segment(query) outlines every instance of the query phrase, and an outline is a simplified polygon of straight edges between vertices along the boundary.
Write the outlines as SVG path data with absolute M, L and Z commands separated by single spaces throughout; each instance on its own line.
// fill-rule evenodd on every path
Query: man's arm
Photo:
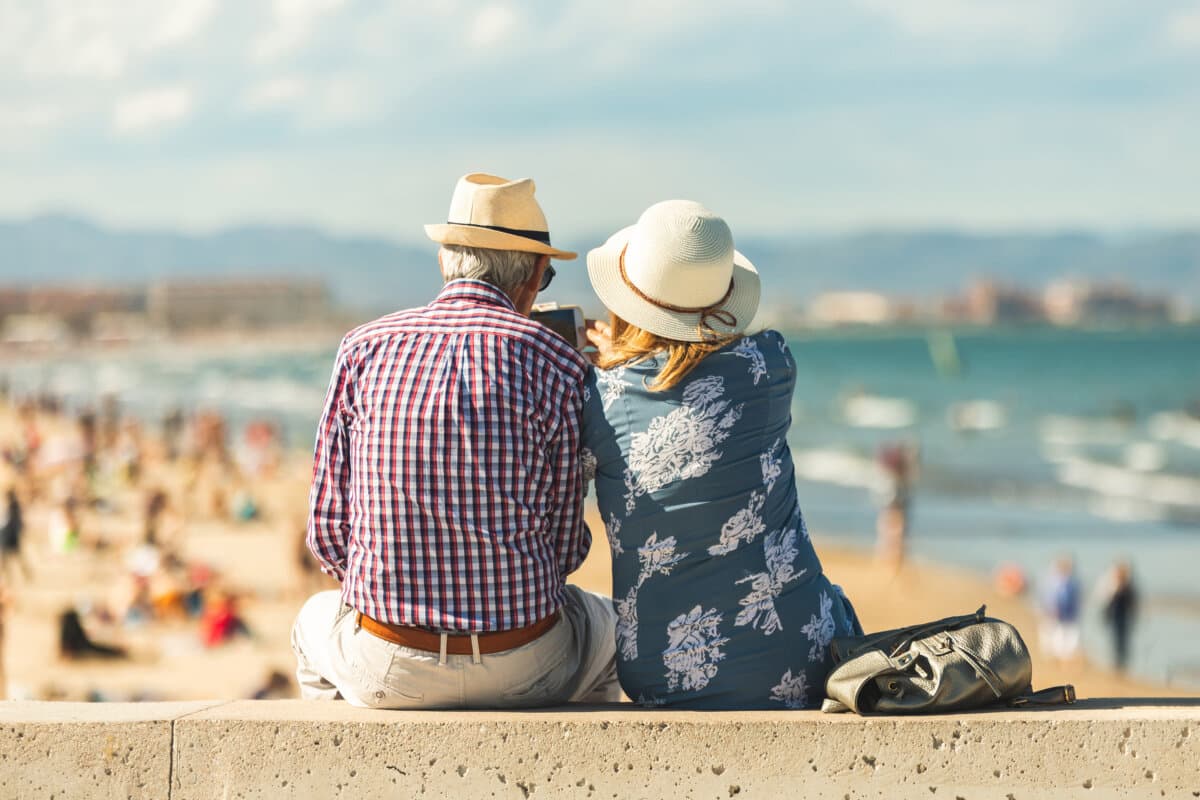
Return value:
M 344 576 L 349 528 L 348 496 L 350 485 L 350 472 L 348 456 L 348 436 L 346 424 L 346 400 L 351 388 L 346 339 L 339 348 L 324 407 L 317 430 L 306 542 L 309 549 L 320 563 L 322 571 L 341 581 Z
M 572 387 L 565 397 L 561 410 L 562 416 L 557 435 L 550 448 L 553 472 L 551 492 L 552 504 L 549 531 L 555 544 L 560 575 L 564 578 L 579 568 L 590 549 L 592 539 L 590 531 L 584 520 L 584 479 L 580 453 L 581 444 L 580 421 L 582 409 L 582 397 L 579 387 Z

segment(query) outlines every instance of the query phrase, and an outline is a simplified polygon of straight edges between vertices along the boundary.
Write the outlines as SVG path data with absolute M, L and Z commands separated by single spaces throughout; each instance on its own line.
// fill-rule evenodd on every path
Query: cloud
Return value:
M 118 100 L 113 112 L 112 122 L 114 132 L 123 135 L 134 135 L 178 123 L 190 115 L 194 104 L 193 93 L 188 87 L 172 86 L 147 90 L 124 96 Z
M 35 104 L 19 106 L 8 106 L 0 105 L 0 131 L 7 131 L 15 129 L 41 129 L 56 126 L 66 115 L 64 109 L 55 105 L 43 104 Z
M 1078 19 L 1070 4 L 1061 0 L 1005 0 L 1001 3 L 990 0 L 854 0 L 856 5 L 887 20 L 907 36 L 971 46 L 984 42 L 1002 42 L 1038 45 L 1053 45 L 1061 43 L 1076 26 Z
M 249 112 L 287 112 L 304 128 L 332 128 L 359 123 L 372 117 L 381 105 L 378 92 L 370 81 L 356 74 L 335 74 L 319 78 L 303 78 L 293 75 L 269 79 L 253 85 L 241 96 L 240 107 Z
M 252 47 L 252 58 L 259 63 L 273 62 L 290 53 L 300 49 L 308 42 L 321 18 L 337 10 L 344 4 L 345 0 L 274 0 L 272 27 L 259 37 Z
M 1095 173 L 1117 183 L 1194 178 L 1200 162 L 1183 140 L 1200 123 L 1189 68 L 1200 43 L 1200 0 L 1156 0 L 1136 8 L 1121 0 L 747 0 L 734 4 L 671 0 L 198 0 L 0 0 L 0 149 L 38 156 L 2 159 L 27 171 L 29 186 L 60 186 L 57 196 L 39 188 L 0 200 L 8 208 L 85 203 L 89 212 L 110 203 L 165 219 L 186 202 L 193 217 L 272 216 L 276 209 L 352 227 L 383 226 L 396 209 L 350 201 L 361 184 L 379 181 L 376 191 L 404 195 L 412 170 L 427 172 L 441 206 L 444 181 L 475 167 L 553 178 L 546 186 L 612 185 L 610 197 L 578 225 L 626 221 L 631 208 L 687 191 L 764 225 L 786 228 L 792 218 L 831 224 L 908 212 L 929 219 L 1005 220 L 1088 213 L 1106 201 L 1105 219 L 1117 219 L 1120 203 L 1136 214 L 1144 197 L 1053 190 L 1067 180 L 1037 184 L 1045 170 L 1069 162 L 1076 183 Z M 250 201 L 219 192 L 220 165 L 281 159 Z M 209 193 L 164 204 L 146 188 L 200 174 L 208 175 Z M 64 178 L 90 171 L 130 174 L 128 184 L 89 193 L 83 181 Z M 768 195 L 782 163 L 804 196 Z M 1176 171 L 1142 165 L 1133 142 L 1178 164 Z M 1105 156 L 1093 143 L 1121 132 L 1121 156 Z M 974 163 L 1034 164 L 971 174 Z M 994 187 L 1020 173 L 1025 184 L 998 195 Z M 339 159 L 357 159 L 354 174 L 338 177 Z M 1045 119 L 1052 113 L 1061 120 L 1053 142 Z M 326 189 L 340 180 L 337 203 Z
M 191 39 L 199 34 L 212 17 L 216 9 L 216 0 L 172 0 L 158 4 L 163 15 L 151 29 L 147 39 L 148 45 L 152 48 L 170 47 Z
M 471 44 L 480 47 L 488 47 L 501 43 L 509 38 L 513 33 L 518 17 L 510 5 L 494 4 L 485 7 L 475 15 L 468 38 Z
M 298 100 L 306 96 L 309 90 L 308 84 L 302 79 L 294 76 L 288 76 L 269 79 L 252 85 L 242 96 L 242 107 L 251 110 L 272 110 L 291 106 Z
M 1165 37 L 1169 43 L 1184 47 L 1200 47 L 1200 4 L 1188 9 L 1182 9 L 1169 16 L 1165 22 L 1164 27 Z

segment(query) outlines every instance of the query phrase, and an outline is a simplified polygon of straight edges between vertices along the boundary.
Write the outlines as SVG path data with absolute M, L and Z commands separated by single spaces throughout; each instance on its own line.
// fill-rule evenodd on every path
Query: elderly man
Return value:
M 446 224 L 425 226 L 429 237 L 442 245 L 438 256 L 446 286 L 426 307 L 393 313 L 350 332 L 341 343 L 318 431 L 307 543 L 325 571 L 341 582 L 341 589 L 316 594 L 301 609 L 291 634 L 303 698 L 343 698 L 358 706 L 393 708 L 512 707 L 616 700 L 614 614 L 610 600 L 565 584 L 565 578 L 582 563 L 592 540 L 582 517 L 583 477 L 578 453 L 585 359 L 556 334 L 527 318 L 535 298 L 554 276 L 549 257 L 573 259 L 576 254 L 554 249 L 531 180 L 512 181 L 476 173 L 457 182 Z

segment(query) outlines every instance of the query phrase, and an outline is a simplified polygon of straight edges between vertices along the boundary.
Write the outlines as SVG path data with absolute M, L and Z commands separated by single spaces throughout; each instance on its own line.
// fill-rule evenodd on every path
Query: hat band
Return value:
M 697 332 L 703 338 L 720 336 L 709 324 L 710 318 L 730 328 L 736 328 L 738 321 L 733 313 L 721 307 L 729 300 L 734 289 L 734 282 L 732 276 L 725 294 L 718 301 L 703 307 L 683 307 L 664 302 L 651 297 L 638 288 L 628 277 L 624 259 L 626 247 L 622 249 L 619 259 L 619 274 L 626 286 L 640 299 L 656 307 L 677 313 L 699 314 L 697 325 Z
M 544 244 L 550 245 L 550 235 L 548 231 L 527 230 L 515 229 L 499 226 L 488 225 L 459 222 L 448 220 L 446 224 L 483 228 L 518 236 L 534 240 Z

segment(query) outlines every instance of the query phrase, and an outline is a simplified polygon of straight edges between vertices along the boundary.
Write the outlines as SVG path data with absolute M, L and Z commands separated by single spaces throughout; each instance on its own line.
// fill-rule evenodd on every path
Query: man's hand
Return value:
M 612 328 L 608 323 L 597 320 L 587 320 L 586 338 L 596 348 L 595 352 L 586 353 L 595 365 L 601 358 L 611 353 L 612 349 Z

